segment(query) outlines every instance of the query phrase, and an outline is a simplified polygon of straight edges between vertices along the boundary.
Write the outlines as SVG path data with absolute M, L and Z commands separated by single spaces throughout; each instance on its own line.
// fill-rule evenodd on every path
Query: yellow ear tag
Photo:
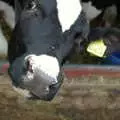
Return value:
M 93 42 L 90 43 L 87 48 L 87 52 L 88 52 L 96 56 L 100 57 L 104 57 L 104 54 L 107 48 L 105 45 L 103 40 L 101 39 L 102 40 L 97 40 Z

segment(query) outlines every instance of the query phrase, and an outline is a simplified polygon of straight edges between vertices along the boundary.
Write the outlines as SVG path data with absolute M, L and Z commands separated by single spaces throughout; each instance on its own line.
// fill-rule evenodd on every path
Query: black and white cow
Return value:
M 82 11 L 81 6 L 78 0 L 63 0 L 60 1 L 56 0 L 29 0 L 23 1 L 15 0 L 15 9 L 17 13 L 16 20 L 17 20 L 15 28 L 13 32 L 13 36 L 9 43 L 8 52 L 8 57 L 10 64 L 9 73 L 11 77 L 16 90 L 22 90 L 26 93 L 26 97 L 35 97 L 39 99 L 46 100 L 52 100 L 57 92 L 62 83 L 61 69 L 64 59 L 69 55 L 71 51 L 74 46 L 74 39 L 79 35 L 81 38 L 81 40 L 85 40 L 88 34 L 89 30 L 89 26 L 86 19 L 85 15 Z M 68 13 L 73 7 L 73 13 Z M 66 3 L 69 1 L 69 4 L 66 8 Z
M 105 21 L 105 26 L 111 26 L 109 25 L 114 24 L 115 21 L 119 19 L 120 19 L 120 14 L 119 16 L 120 12 L 120 4 L 119 0 L 109 0 L 111 1 L 107 0 L 106 1 L 100 0 L 81 0 L 83 10 L 86 14 L 88 20 L 90 21 L 97 17 L 97 16 L 102 15 L 103 19 L 104 23 Z

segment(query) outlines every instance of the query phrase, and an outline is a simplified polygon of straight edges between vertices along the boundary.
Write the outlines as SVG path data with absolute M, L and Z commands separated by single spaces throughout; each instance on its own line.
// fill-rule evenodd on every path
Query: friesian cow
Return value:
M 26 92 L 26 97 L 32 98 L 36 98 L 44 100 L 52 100 L 57 92 L 62 83 L 61 68 L 65 59 L 70 53 L 74 45 L 74 39 L 79 35 L 81 38 L 81 40 L 85 40 L 89 32 L 89 26 L 85 16 L 84 12 L 82 12 L 81 6 L 78 0 L 63 0 L 60 1 L 56 0 L 31 0 L 21 1 L 15 0 L 16 22 L 15 28 L 13 32 L 13 35 L 9 43 L 8 50 L 8 57 L 10 65 L 9 72 L 9 76 L 10 74 L 14 87 L 15 85 L 15 90 L 21 89 Z M 73 13 L 69 13 L 69 9 L 70 11 L 72 6 L 73 10 Z M 66 3 L 69 1 L 69 4 L 67 8 Z

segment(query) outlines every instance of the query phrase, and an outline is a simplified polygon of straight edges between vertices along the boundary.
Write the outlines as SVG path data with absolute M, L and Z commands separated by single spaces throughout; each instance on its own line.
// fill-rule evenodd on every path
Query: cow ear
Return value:
M 21 14 L 22 8 L 20 2 L 17 0 L 15 0 L 14 4 L 15 8 L 15 18 L 16 24 Z

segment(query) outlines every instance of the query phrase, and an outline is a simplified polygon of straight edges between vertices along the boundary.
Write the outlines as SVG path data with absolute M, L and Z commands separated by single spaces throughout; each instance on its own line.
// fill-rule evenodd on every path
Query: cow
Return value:
M 120 18 L 120 15 L 119 17 L 120 11 L 120 5 L 119 0 L 113 0 L 107 1 L 109 0 L 104 1 L 98 0 L 81 0 L 81 2 L 83 10 L 86 14 L 88 20 L 91 21 L 99 16 L 102 16 L 102 21 L 99 22 L 101 23 L 100 26 L 103 22 L 105 27 L 106 26 L 108 27 L 115 24 L 117 19 L 119 22 Z M 97 21 L 99 21 L 98 18 Z
M 60 87 L 62 83 L 62 67 L 67 57 L 73 49 L 75 40 L 78 36 L 81 37 L 81 41 L 86 40 L 89 32 L 89 25 L 84 12 L 82 11 L 81 6 L 78 0 L 69 0 L 69 5 L 71 6 L 66 7 L 66 2 L 63 0 L 60 1 L 56 0 L 29 0 L 23 1 L 15 0 L 15 15 L 16 20 L 15 27 L 13 31 L 13 34 L 8 46 L 8 58 L 10 65 L 9 70 L 9 74 L 11 78 L 14 89 L 18 91 L 23 90 L 27 98 L 38 99 L 49 101 L 53 99 Z M 73 14 L 68 14 L 68 13 L 74 3 L 74 7 L 73 10 Z

